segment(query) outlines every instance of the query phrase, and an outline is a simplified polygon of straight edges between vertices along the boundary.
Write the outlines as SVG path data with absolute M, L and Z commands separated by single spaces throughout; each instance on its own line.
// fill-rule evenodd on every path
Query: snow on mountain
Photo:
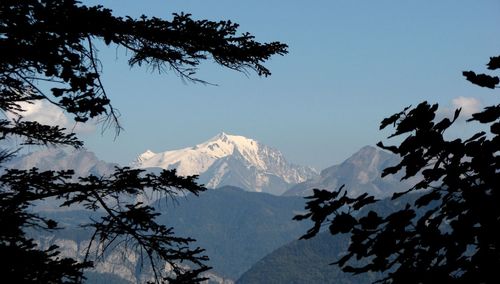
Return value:
M 241 136 L 227 134 L 222 132 L 209 140 L 193 147 L 157 153 L 148 150 L 139 156 L 132 166 L 139 168 L 151 168 L 176 169 L 178 174 L 183 176 L 192 175 L 199 175 L 199 181 L 210 188 L 214 188 L 226 185 L 231 185 L 241 187 L 251 191 L 265 192 L 279 195 L 293 185 L 304 181 L 317 175 L 317 171 L 309 167 L 300 166 L 288 163 L 282 153 L 255 140 Z
M 11 160 L 2 165 L 4 168 L 29 169 L 35 167 L 43 171 L 50 170 L 65 170 L 70 169 L 74 170 L 76 176 L 86 176 L 90 174 L 93 174 L 98 176 L 107 175 L 114 172 L 114 168 L 118 164 L 108 163 L 98 159 L 94 153 L 83 149 L 77 150 L 70 148 L 46 148 L 39 151 L 30 152 L 23 155 L 16 156 Z
M 6 169 L 22 169 L 27 170 L 33 168 L 37 168 L 41 171 L 48 171 L 53 170 L 57 171 L 70 169 L 74 171 L 74 178 L 82 177 L 90 175 L 103 176 L 107 176 L 114 172 L 116 164 L 112 163 L 108 163 L 98 159 L 94 153 L 83 149 L 76 150 L 72 148 L 42 148 L 38 151 L 31 152 L 19 155 L 4 163 L 0 169 L 0 173 Z M 84 206 L 75 205 L 74 207 L 60 207 L 62 201 L 55 198 L 49 198 L 36 203 L 36 210 L 43 211 L 73 210 Z
M 416 179 L 412 179 L 401 181 L 402 174 L 389 175 L 382 178 L 381 174 L 384 169 L 399 163 L 399 157 L 391 153 L 376 148 L 371 146 L 365 146 L 339 165 L 335 165 L 321 171 L 320 176 L 298 184 L 289 189 L 284 195 L 293 195 L 304 196 L 311 195 L 314 188 L 331 190 L 335 190 L 344 184 L 349 195 L 354 196 L 367 192 L 372 195 L 378 198 L 382 198 L 390 196 L 395 192 L 406 190 L 415 184 Z

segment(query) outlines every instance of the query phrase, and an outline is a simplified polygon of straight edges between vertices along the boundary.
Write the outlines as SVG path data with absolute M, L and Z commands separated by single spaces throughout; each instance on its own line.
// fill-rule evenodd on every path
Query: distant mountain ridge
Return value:
M 210 188 L 214 188 L 228 185 L 240 187 L 250 191 L 264 192 L 279 195 L 295 184 L 317 176 L 317 171 L 310 167 L 296 165 L 289 163 L 281 152 L 252 139 L 242 136 L 230 135 L 223 132 L 214 137 L 193 147 L 156 153 L 149 150 L 139 155 L 136 161 L 132 163 L 132 167 L 143 168 L 151 168 L 176 169 L 179 174 L 184 176 L 191 175 L 199 175 L 199 182 Z
M 401 160 L 395 155 L 371 146 L 364 147 L 340 164 L 325 169 L 318 175 L 314 168 L 289 164 L 281 152 L 252 139 L 240 136 L 222 133 L 196 146 L 177 150 L 155 153 L 149 150 L 141 154 L 131 165 L 137 168 L 142 168 L 154 171 L 176 168 L 179 175 L 199 175 L 198 182 L 209 188 L 215 188 L 225 186 L 235 186 L 249 191 L 264 192 L 276 195 L 295 196 L 307 196 L 316 188 L 331 190 L 337 189 L 343 184 L 350 195 L 356 195 L 366 192 L 378 198 L 385 198 L 395 192 L 405 190 L 414 184 L 413 180 L 400 181 L 402 174 L 392 175 L 381 178 L 382 170 L 397 163 Z M 20 155 L 4 164 L 4 168 L 28 169 L 36 167 L 42 170 L 57 170 L 74 169 L 76 177 L 90 175 L 104 176 L 111 174 L 118 165 L 99 160 L 94 153 L 84 149 L 60 148 L 48 148 Z
M 236 281 L 236 284 L 258 284 L 262 283 L 285 284 L 301 284 L 305 283 L 318 284 L 334 284 L 338 283 L 347 284 L 367 284 L 372 283 L 377 279 L 371 274 L 354 275 L 342 272 L 336 265 L 330 265 L 347 251 L 349 240 L 346 235 L 341 235 L 333 236 L 328 232 L 322 232 L 312 239 L 304 240 L 295 240 L 277 249 L 257 262 Z
M 335 190 L 344 184 L 349 195 L 354 196 L 367 192 L 377 198 L 382 198 L 390 196 L 395 192 L 407 190 L 414 184 L 413 180 L 400 181 L 402 174 L 390 175 L 383 178 L 381 176 L 383 170 L 388 167 L 397 165 L 400 160 L 398 156 L 371 146 L 365 146 L 346 160 L 340 164 L 332 166 L 321 171 L 319 176 L 298 184 L 294 186 L 283 194 L 287 196 L 306 196 L 311 194 L 314 188 L 331 190 Z
M 70 169 L 74 170 L 76 177 L 92 174 L 98 176 L 107 175 L 114 172 L 114 168 L 119 164 L 109 163 L 101 160 L 92 152 L 84 149 L 62 148 L 52 148 L 48 147 L 38 151 L 36 151 L 17 156 L 4 164 L 3 168 L 26 169 L 30 169 L 35 167 L 43 171 L 50 170 L 66 170 Z
M 148 170 L 161 169 L 155 166 L 178 167 L 179 172 L 196 169 L 200 175 L 199 182 L 207 184 L 214 183 L 233 185 L 206 191 L 197 198 L 185 196 L 179 198 L 179 205 L 171 207 L 168 202 L 157 200 L 159 212 L 169 212 L 159 217 L 160 222 L 174 227 L 178 235 L 195 237 L 197 244 L 206 249 L 215 272 L 210 277 L 214 283 L 230 283 L 241 276 L 241 283 L 269 283 L 260 278 L 262 269 L 271 264 L 281 265 L 272 276 L 283 283 L 328 283 L 323 279 L 337 279 L 338 275 L 330 276 L 335 271 L 324 272 L 327 266 L 315 266 L 316 275 L 308 279 L 314 282 L 292 282 L 292 278 L 307 279 L 298 276 L 305 271 L 296 268 L 306 263 L 323 258 L 327 261 L 330 255 L 322 255 L 330 248 L 339 246 L 336 242 L 322 241 L 310 244 L 295 241 L 290 250 L 286 249 L 268 258 L 266 255 L 303 234 L 309 226 L 304 222 L 295 222 L 290 219 L 304 210 L 305 200 L 301 197 L 309 194 L 312 188 L 336 189 L 344 183 L 350 195 L 367 192 L 378 197 L 388 196 L 393 192 L 408 189 L 412 181 L 400 183 L 401 175 L 380 178 L 382 170 L 399 162 L 399 157 L 374 147 L 366 146 L 342 163 L 323 170 L 320 175 L 311 174 L 312 169 L 289 164 L 280 152 L 249 138 L 222 133 L 208 141 L 189 148 L 161 153 L 147 151 L 140 156 L 136 165 L 140 163 Z M 94 153 L 84 150 L 44 148 L 43 150 L 17 156 L 10 161 L 5 167 L 27 169 L 34 167 L 44 170 L 75 169 L 76 176 L 97 175 L 108 175 L 113 172 L 116 165 L 99 160 Z M 136 262 L 125 263 L 114 261 L 115 254 L 111 254 L 109 259 L 95 271 L 95 279 L 106 279 L 118 276 L 132 280 L 147 276 L 137 274 L 135 268 Z M 80 247 L 85 247 L 86 233 L 70 230 L 70 236 L 58 235 L 64 244 L 64 250 L 76 255 L 80 253 Z M 60 201 L 46 202 L 39 208 L 49 214 L 73 214 L 56 210 Z M 249 192 L 258 180 L 267 182 L 255 191 L 268 191 L 274 195 L 253 192 Z M 303 180 L 281 196 L 275 196 L 298 180 Z M 68 220 L 83 217 L 77 211 Z M 43 242 L 48 245 L 55 239 L 51 237 Z M 173 163 L 165 153 L 173 153 Z M 234 185 L 245 187 L 246 191 L 235 188 Z M 247 269 L 252 271 L 242 276 Z M 163 209 L 162 204 L 170 207 Z M 112 273 L 107 276 L 101 273 Z M 295 274 L 287 273 L 294 270 Z
M 3 167 L 0 172 L 6 169 L 13 169 L 28 170 L 33 168 L 37 168 L 41 171 L 57 171 L 70 169 L 74 171 L 74 179 L 91 175 L 99 176 L 107 176 L 113 173 L 117 164 L 106 162 L 98 159 L 94 153 L 84 149 L 64 148 L 54 148 L 48 147 L 40 150 L 16 156 L 2 165 Z M 75 208 L 64 207 L 60 207 L 61 199 L 53 198 L 49 198 L 39 202 L 35 202 L 36 206 L 36 210 L 50 211 L 55 210 L 59 211 L 64 210 L 74 210 Z M 75 206 L 80 209 L 84 206 Z
M 175 228 L 176 234 L 192 237 L 197 240 L 196 244 L 205 249 L 207 254 L 210 258 L 209 264 L 216 274 L 235 280 L 256 262 L 269 253 L 292 240 L 297 239 L 311 226 L 310 222 L 298 222 L 291 219 L 296 215 L 304 210 L 305 200 L 300 197 L 287 197 L 255 192 L 250 192 L 231 186 L 227 186 L 204 192 L 197 197 L 189 196 L 185 199 L 179 200 L 179 204 L 166 209 L 167 214 L 163 214 L 158 217 L 159 221 Z M 164 208 L 168 202 L 157 201 L 159 208 Z
M 342 272 L 338 266 L 332 264 L 346 254 L 350 243 L 350 234 L 331 235 L 326 225 L 321 232 L 311 239 L 294 240 L 275 250 L 258 261 L 237 280 L 235 284 L 258 284 L 262 283 L 285 284 L 300 284 L 304 283 L 319 284 L 335 283 L 350 284 L 363 284 L 373 283 L 385 276 L 380 272 L 372 272 L 357 274 Z M 381 216 L 387 216 L 403 208 L 407 204 L 412 204 L 420 197 L 422 193 L 410 193 L 395 200 L 385 198 L 362 209 L 358 214 L 362 215 L 373 210 Z M 349 265 L 358 266 L 366 264 L 366 260 L 358 261 L 354 258 L 348 262 Z M 417 216 L 423 214 L 422 210 L 416 209 Z
M 250 192 L 230 186 L 205 191 L 197 197 L 191 194 L 177 199 L 175 203 L 169 198 L 158 200 L 153 204 L 161 214 L 157 219 L 158 223 L 173 227 L 177 236 L 188 236 L 197 240 L 193 247 L 201 246 L 210 259 L 207 264 L 214 268 L 209 272 L 210 282 L 223 284 L 232 283 L 254 264 L 268 254 L 285 244 L 300 237 L 312 224 L 308 222 L 299 222 L 292 220 L 293 216 L 302 211 L 305 205 L 305 199 L 298 197 L 284 197 L 264 193 Z M 92 231 L 77 225 L 88 223 L 89 218 L 97 219 L 101 214 L 82 211 L 50 212 L 42 213 L 49 218 L 58 218 L 62 227 L 68 228 L 52 232 L 33 231 L 34 236 L 44 248 L 54 244 L 60 244 L 65 256 L 83 258 Z M 142 283 L 151 276 L 148 267 L 139 270 L 139 255 L 131 255 L 123 259 L 120 255 L 124 250 L 111 251 L 103 258 L 104 262 L 97 263 L 92 283 L 100 283 L 96 279 L 104 277 L 103 273 L 107 273 L 135 283 Z

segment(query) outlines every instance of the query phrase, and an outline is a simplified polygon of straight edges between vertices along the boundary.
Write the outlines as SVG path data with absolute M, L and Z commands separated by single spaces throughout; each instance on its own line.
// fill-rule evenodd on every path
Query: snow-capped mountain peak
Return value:
M 206 141 L 198 145 L 177 150 L 169 151 L 158 153 L 148 150 L 140 155 L 134 165 L 141 168 L 158 167 L 167 169 L 176 168 L 179 175 L 198 175 L 206 171 L 216 160 L 233 154 L 236 148 L 241 153 L 248 153 L 248 157 L 250 161 L 257 160 L 250 155 L 257 153 L 258 149 L 257 142 L 251 139 L 246 138 L 242 136 L 230 135 L 223 132 Z
M 224 153 L 228 153 L 228 155 L 232 155 L 235 151 L 239 151 L 240 154 L 251 163 L 261 169 L 265 169 L 266 165 L 259 157 L 259 142 L 249 138 L 242 136 L 234 135 L 230 135 L 223 132 L 216 136 L 211 139 L 209 147 L 219 147 L 223 149 Z
M 419 178 L 402 180 L 403 174 L 399 173 L 393 175 L 389 175 L 382 178 L 381 174 L 385 168 L 397 165 L 400 161 L 399 157 L 389 152 L 370 146 L 365 146 L 357 152 L 340 164 L 332 166 L 321 171 L 320 176 L 302 183 L 297 184 L 288 190 L 284 195 L 292 195 L 307 196 L 312 193 L 312 189 L 317 188 L 332 190 L 336 190 L 344 184 L 349 196 L 355 197 L 366 192 L 378 198 L 385 198 L 392 195 L 395 192 L 400 192 L 412 187 Z
M 243 187 L 253 191 L 268 191 L 274 193 L 282 192 L 290 185 L 303 181 L 312 176 L 316 176 L 316 171 L 310 168 L 293 165 L 288 163 L 280 152 L 262 144 L 255 140 L 243 136 L 227 134 L 223 132 L 195 146 L 181 149 L 155 153 L 149 150 L 141 154 L 133 164 L 134 167 L 143 168 L 157 167 L 167 169 L 176 168 L 179 175 L 200 175 L 200 181 L 204 183 L 209 187 L 216 187 L 224 185 L 231 185 Z M 278 182 L 274 180 L 280 180 L 281 185 L 273 189 L 268 187 Z
M 157 154 L 152 151 L 148 149 L 149 150 L 147 150 L 143 153 L 140 155 L 139 155 L 138 159 L 143 160 L 147 160 L 154 156 L 155 155 Z

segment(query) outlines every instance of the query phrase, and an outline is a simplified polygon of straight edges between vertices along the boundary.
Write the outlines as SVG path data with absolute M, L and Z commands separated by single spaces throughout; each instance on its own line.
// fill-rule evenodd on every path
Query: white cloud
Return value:
M 482 105 L 480 101 L 476 98 L 472 97 L 466 97 L 460 96 L 452 99 L 451 104 L 449 107 L 440 108 L 438 112 L 438 117 L 442 118 L 446 117 L 451 119 L 453 116 L 456 109 L 461 108 L 460 117 L 460 121 L 465 121 L 462 119 L 467 119 L 471 117 L 473 113 L 477 113 L 477 112 L 481 111 Z
M 39 100 L 31 103 L 24 102 L 18 103 L 24 111 L 17 114 L 7 112 L 6 114 L 9 119 L 16 119 L 20 116 L 22 116 L 22 120 L 32 121 L 36 121 L 42 124 L 54 126 L 58 125 L 58 126 L 66 128 L 68 131 L 78 133 L 85 133 L 94 132 L 96 127 L 92 121 L 85 123 L 76 123 L 73 119 L 68 117 L 60 108 L 46 101 Z
M 465 97 L 462 96 L 455 98 L 452 100 L 452 104 L 454 109 L 458 108 L 462 108 L 461 113 L 462 116 L 470 117 L 473 113 L 478 113 L 481 109 L 481 102 L 477 99 L 473 97 Z

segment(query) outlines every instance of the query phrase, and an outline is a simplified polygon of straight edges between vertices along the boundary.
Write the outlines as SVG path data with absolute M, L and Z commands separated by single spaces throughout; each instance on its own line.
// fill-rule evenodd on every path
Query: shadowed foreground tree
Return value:
M 444 136 L 446 130 L 452 126 L 460 114 L 460 109 L 456 110 L 452 119 L 444 118 L 435 123 L 438 106 L 423 102 L 414 108 L 408 107 L 401 112 L 383 120 L 380 129 L 392 125 L 396 130 L 389 138 L 403 136 L 403 142 L 398 146 L 387 146 L 379 141 L 378 146 L 402 157 L 400 163 L 384 170 L 382 176 L 405 170 L 404 180 L 421 174 L 422 178 L 416 185 L 405 192 L 393 194 L 392 200 L 411 193 L 419 193 L 413 203 L 404 205 L 401 209 L 385 216 L 368 209 L 359 211 L 367 205 L 377 201 L 366 194 L 355 197 L 348 197 L 343 187 L 333 192 L 315 189 L 306 206 L 308 213 L 294 217 L 299 220 L 310 218 L 315 224 L 302 238 L 311 238 L 319 232 L 323 224 L 327 224 L 332 234 L 350 234 L 350 244 L 346 254 L 334 263 L 344 271 L 356 274 L 372 271 L 383 272 L 385 276 L 377 282 L 386 283 L 498 283 L 500 263 L 500 194 L 499 190 L 500 172 L 500 105 L 487 106 L 483 111 L 473 114 L 467 123 L 478 123 L 478 129 L 484 130 L 464 139 L 447 140 Z M 494 90 L 499 84 L 499 77 L 467 71 L 462 73 L 471 83 Z M 487 65 L 490 70 L 500 69 L 500 57 L 492 57 Z
M 99 6 L 87 7 L 75 0 L 25 0 L 21 1 L 3 0 L 0 4 L 0 109 L 17 119 L 0 118 L 0 140 L 15 138 L 23 141 L 22 145 L 46 145 L 82 147 L 83 143 L 77 137 L 60 126 L 50 126 L 23 120 L 24 106 L 39 101 L 48 101 L 73 116 L 76 122 L 83 123 L 93 118 L 103 118 L 104 127 L 113 126 L 119 132 L 117 113 L 112 106 L 100 80 L 100 64 L 96 56 L 95 41 L 124 48 L 130 53 L 129 65 L 133 66 L 145 64 L 161 72 L 172 71 L 188 81 L 204 82 L 194 76 L 198 65 L 204 60 L 211 59 L 221 66 L 240 71 L 253 70 L 263 77 L 271 74 L 262 64 L 273 55 L 286 53 L 286 45 L 276 42 L 259 44 L 249 33 L 237 34 L 238 25 L 229 21 L 193 20 L 189 14 L 174 14 L 170 21 L 143 16 L 138 19 L 115 17 L 110 10 Z M 131 200 L 147 191 L 169 197 L 188 192 L 198 194 L 206 188 L 195 183 L 196 176 L 178 177 L 174 170 L 153 174 L 125 167 L 106 177 L 97 176 L 75 177 L 72 171 L 50 171 L 5 169 L 0 178 L 0 274 L 14 283 L 78 283 L 82 281 L 83 269 L 93 267 L 91 249 L 96 247 L 98 255 L 103 255 L 111 249 L 120 246 L 138 253 L 143 264 L 152 266 L 155 282 L 194 283 L 202 280 L 200 273 L 210 269 L 204 263 L 207 259 L 200 248 L 191 248 L 192 238 L 174 236 L 173 229 L 156 223 L 155 218 L 158 214 L 151 206 Z M 58 221 L 44 218 L 32 209 L 34 205 L 48 199 L 58 200 L 63 207 L 82 206 L 89 210 L 104 212 L 103 217 L 87 225 L 95 230 L 83 261 L 61 256 L 56 245 L 42 250 L 26 233 L 26 229 L 33 228 L 51 231 L 58 229 Z M 16 149 L 3 148 L 0 153 L 0 165 L 16 155 Z

